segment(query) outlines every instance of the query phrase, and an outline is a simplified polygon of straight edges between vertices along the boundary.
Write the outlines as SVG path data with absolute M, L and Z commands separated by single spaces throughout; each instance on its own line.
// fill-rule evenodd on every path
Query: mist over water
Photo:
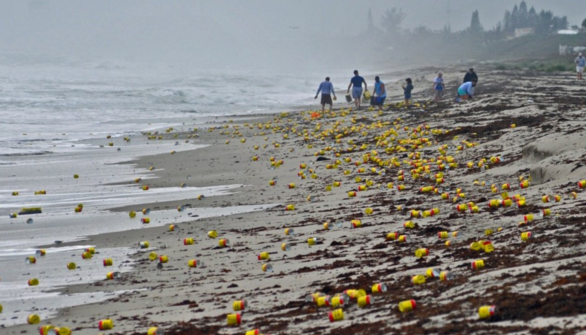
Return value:
M 407 14 L 402 26 L 407 30 L 422 26 L 438 31 L 448 24 L 455 32 L 469 27 L 472 11 L 479 10 L 481 24 L 487 29 L 494 27 L 503 17 L 504 12 L 520 1 L 500 0 L 489 1 L 475 0 L 435 0 L 406 2 L 398 0 L 301 0 L 291 1 L 247 0 L 198 1 L 186 0 L 79 1 L 75 0 L 0 0 L 0 53 L 22 56 L 39 56 L 55 59 L 112 60 L 141 61 L 153 63 L 180 63 L 187 67 L 199 69 L 227 69 L 270 70 L 276 75 L 302 70 L 311 71 L 369 66 L 376 59 L 385 59 L 384 55 L 372 55 L 377 52 L 372 48 L 364 49 L 352 38 L 360 35 L 368 29 L 367 15 L 371 9 L 374 24 L 380 26 L 384 11 L 395 7 Z M 529 0 L 527 6 L 535 6 L 536 10 L 551 9 L 557 15 L 567 16 L 571 25 L 580 24 L 584 18 L 583 0 Z M 380 41 L 378 45 L 384 47 L 385 42 Z
M 70 143 L 75 140 L 134 132 L 163 127 L 167 124 L 202 123 L 203 118 L 221 115 L 248 114 L 284 109 L 290 105 L 307 105 L 318 79 L 315 75 L 300 76 L 284 75 L 277 77 L 258 72 L 221 70 L 211 71 L 169 66 L 140 65 L 118 61 L 73 63 L 65 64 L 43 60 L 26 59 L 26 65 L 9 60 L 13 64 L 0 66 L 0 131 L 1 154 L 39 146 L 38 140 L 48 141 L 52 144 Z

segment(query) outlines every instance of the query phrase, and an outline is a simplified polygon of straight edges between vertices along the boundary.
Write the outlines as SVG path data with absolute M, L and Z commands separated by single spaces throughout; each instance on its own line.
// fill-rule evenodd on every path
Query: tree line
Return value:
M 531 28 L 535 34 L 545 36 L 556 33 L 559 30 L 568 29 L 569 23 L 566 16 L 561 17 L 556 15 L 550 10 L 542 10 L 538 12 L 534 7 L 528 8 L 526 1 L 521 1 L 520 5 L 515 4 L 511 10 L 506 10 L 503 18 L 494 28 L 487 30 L 483 28 L 480 18 L 480 14 L 476 9 L 472 14 L 470 26 L 466 29 L 455 33 L 461 35 L 470 35 L 478 37 L 484 37 L 480 40 L 486 41 L 504 39 L 514 34 L 516 29 L 527 28 Z M 405 37 L 409 38 L 414 36 L 431 35 L 441 35 L 454 34 L 449 26 L 445 26 L 441 31 L 434 31 L 424 26 L 419 26 L 410 30 L 404 30 L 402 26 L 407 15 L 400 9 L 392 8 L 386 10 L 382 15 L 380 21 L 380 25 L 376 26 L 371 10 L 368 14 L 368 26 L 366 35 L 382 37 L 387 41 L 395 44 L 402 41 Z M 586 30 L 586 18 L 582 24 L 582 28 Z

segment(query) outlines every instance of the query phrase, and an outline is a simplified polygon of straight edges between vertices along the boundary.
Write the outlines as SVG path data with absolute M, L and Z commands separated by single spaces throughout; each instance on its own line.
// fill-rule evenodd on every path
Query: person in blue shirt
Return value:
M 371 100 L 371 105 L 379 107 L 379 111 L 382 111 L 385 99 L 386 99 L 387 95 L 386 88 L 384 83 L 380 81 L 380 77 L 376 75 L 375 79 L 374 90 L 374 94 Z
M 324 82 L 321 83 L 319 87 L 315 96 L 315 100 L 318 96 L 321 91 L 321 97 L 322 113 L 324 112 L 326 104 L 330 105 L 330 111 L 333 107 L 333 104 L 332 95 L 336 98 L 334 89 L 329 77 L 326 77 Z
M 402 85 L 403 90 L 404 88 L 405 107 L 409 109 L 411 97 L 411 93 L 414 88 L 413 84 L 412 83 L 412 79 L 410 78 L 405 79 L 406 85 Z
M 472 100 L 474 95 L 474 88 L 476 87 L 477 81 L 470 81 L 472 82 L 467 82 L 463 84 L 458 88 L 458 92 L 456 100 L 457 103 L 461 100 L 465 100 L 467 99 Z
M 352 96 L 354 99 L 355 105 L 358 110 L 360 110 L 361 99 L 362 93 L 362 85 L 364 82 L 365 90 L 368 91 L 367 84 L 363 77 L 359 76 L 359 74 L 358 70 L 354 70 L 354 77 L 352 78 L 350 83 L 348 87 L 347 93 L 351 92 L 350 91 L 350 88 L 352 88 Z

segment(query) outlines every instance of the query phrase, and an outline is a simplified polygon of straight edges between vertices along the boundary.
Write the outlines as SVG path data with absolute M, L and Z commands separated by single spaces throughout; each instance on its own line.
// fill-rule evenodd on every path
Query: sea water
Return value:
M 108 299 L 109 295 L 57 294 L 51 290 L 68 285 L 103 280 L 107 271 L 99 264 L 103 258 L 115 258 L 114 271 L 130 271 L 133 263 L 128 261 L 135 248 L 118 248 L 100 249 L 100 256 L 85 262 L 81 257 L 82 250 L 92 245 L 82 241 L 88 235 L 142 228 L 140 212 L 135 219 L 130 219 L 127 213 L 111 212 L 109 208 L 161 201 L 179 201 L 193 198 L 200 194 L 210 197 L 237 191 L 241 185 L 226 185 L 203 188 L 194 187 L 186 177 L 187 187 L 156 188 L 145 192 L 128 180 L 154 178 L 151 173 L 132 164 L 116 164 L 147 155 L 194 150 L 202 146 L 196 142 L 157 141 L 151 144 L 139 132 L 160 130 L 170 127 L 185 131 L 229 115 L 250 115 L 270 111 L 283 110 L 292 105 L 308 105 L 320 80 L 299 75 L 264 76 L 257 73 L 210 71 L 188 71 L 171 68 L 124 65 L 76 63 L 58 64 L 4 64 L 0 63 L 0 303 L 5 307 L 0 317 L 0 325 L 7 326 L 26 322 L 26 316 L 34 311 L 47 318 L 59 308 Z M 264 210 L 269 205 L 190 209 L 153 211 L 149 215 L 152 226 L 189 221 L 198 218 Z M 25 256 L 34 256 L 36 247 L 49 244 L 46 257 L 37 257 L 37 264 L 25 264 Z M 18 212 L 22 207 L 42 207 L 42 213 L 9 218 L 10 213 Z M 27 280 L 38 277 L 41 285 L 28 288 Z M 76 262 L 80 269 L 70 271 L 65 267 L 69 261 Z M 62 247 L 56 241 L 68 242 L 77 241 L 78 245 Z M 82 213 L 75 213 L 74 209 L 81 202 L 84 206 Z M 47 195 L 34 195 L 39 190 L 45 190 Z M 131 138 L 130 142 L 123 141 L 123 137 Z

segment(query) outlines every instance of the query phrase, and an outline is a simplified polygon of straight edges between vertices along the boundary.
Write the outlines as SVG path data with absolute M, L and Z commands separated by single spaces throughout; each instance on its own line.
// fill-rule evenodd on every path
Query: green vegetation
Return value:
M 494 64 L 494 68 L 498 70 L 529 70 L 546 72 L 550 73 L 559 72 L 572 72 L 576 69 L 573 64 L 573 59 L 568 59 L 565 57 L 557 57 L 559 58 L 554 58 L 535 60 L 531 60 L 515 61 L 508 63 L 498 63 Z
M 37 212 L 41 212 L 42 210 L 42 208 L 40 207 L 32 207 L 30 208 L 21 208 L 20 212 L 22 213 Z
M 376 19 L 369 10 L 368 21 L 368 30 L 359 38 L 365 48 L 378 50 L 377 55 L 383 55 L 384 59 L 412 62 L 427 60 L 431 57 L 438 60 L 454 61 L 467 59 L 484 60 L 513 61 L 523 59 L 539 59 L 558 58 L 560 45 L 578 46 L 586 44 L 586 30 L 577 35 L 557 35 L 559 29 L 567 29 L 569 24 L 567 18 L 556 16 L 549 10 L 537 11 L 534 7 L 528 8 L 526 2 L 522 1 L 519 5 L 515 5 L 511 10 L 504 13 L 503 20 L 491 29 L 485 30 L 481 24 L 482 14 L 477 11 L 473 12 L 469 28 L 454 33 L 448 25 L 441 30 L 432 30 L 422 25 L 410 30 L 403 29 L 402 25 L 406 18 L 405 13 L 396 8 L 386 10 L 380 18 L 380 29 L 376 24 Z M 563 71 L 572 66 L 573 60 L 565 59 L 556 64 L 542 68 L 545 71 Z M 530 28 L 528 35 L 515 37 L 515 29 Z
M 534 30 L 536 34 L 544 36 L 558 31 L 562 29 L 567 29 L 569 25 L 567 17 L 557 17 L 550 11 L 541 10 L 538 14 L 534 7 L 528 9 L 525 1 L 522 1 L 519 6 L 515 5 L 512 11 L 506 11 L 503 19 L 502 26 L 503 31 L 507 33 L 514 33 L 516 29 L 526 28 L 530 28 Z

